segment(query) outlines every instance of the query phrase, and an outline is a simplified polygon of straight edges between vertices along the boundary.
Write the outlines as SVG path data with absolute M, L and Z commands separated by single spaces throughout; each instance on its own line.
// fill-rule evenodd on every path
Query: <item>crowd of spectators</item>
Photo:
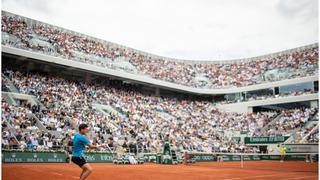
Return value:
M 248 135 L 259 134 L 260 130 L 278 115 L 278 112 L 239 113 L 225 112 L 218 109 L 211 101 L 184 100 L 173 97 L 162 97 L 144 94 L 138 91 L 134 91 L 129 88 L 100 84 L 89 84 L 56 76 L 5 70 L 3 74 L 10 74 L 10 78 L 15 87 L 22 93 L 34 95 L 45 108 L 37 110 L 36 106 L 27 105 L 15 107 L 3 101 L 2 108 L 3 117 L 18 130 L 35 126 L 27 115 L 32 112 L 49 131 L 61 132 L 61 137 L 54 142 L 59 145 L 67 145 L 65 139 L 70 139 L 75 132 L 78 124 L 87 123 L 90 127 L 90 138 L 94 144 L 106 144 L 111 148 L 118 151 L 145 152 L 160 152 L 164 137 L 169 135 L 173 148 L 180 151 L 184 150 L 206 152 L 218 151 L 237 152 L 253 152 L 258 150 L 235 142 L 223 134 L 230 132 L 248 131 Z M 283 111 L 281 119 L 268 129 L 267 134 L 271 136 L 280 135 L 287 135 L 289 131 L 303 125 L 314 111 L 313 109 L 296 109 Z M 32 137 L 31 131 L 38 134 L 37 138 L 45 137 L 45 133 L 39 130 L 29 130 L 27 137 Z M 21 115 L 26 128 L 20 128 L 21 120 L 16 123 L 16 119 L 21 119 Z M 106 111 L 98 108 L 96 104 L 107 107 L 112 110 Z M 34 143 L 36 147 L 42 148 L 44 144 Z
M 308 121 L 316 114 L 317 110 L 314 108 L 306 108 L 302 109 L 296 109 L 284 110 L 282 111 L 280 119 L 270 126 L 268 130 L 265 135 L 270 136 L 276 136 L 280 135 L 289 136 L 291 135 L 292 131 L 298 128 L 303 128 L 303 127 L 307 121 Z
M 319 131 L 317 128 L 315 131 L 310 134 L 307 138 L 306 142 L 309 143 L 319 143 Z
M 297 143 L 318 143 L 319 141 L 319 129 L 318 131 L 319 112 L 317 111 L 313 116 L 311 120 L 311 125 L 305 127 L 301 127 L 301 130 L 300 128 L 298 132 L 297 130 L 295 141 Z
M 49 133 L 45 133 L 40 131 L 36 124 L 36 120 L 32 115 L 31 104 L 10 105 L 2 98 L 1 108 L 2 112 L 2 148 L 7 149 L 35 149 L 39 150 L 44 149 L 59 149 L 63 146 L 60 141 L 62 139 L 57 138 Z
M 14 105 L 9 105 L 3 98 L 2 100 L 1 108 L 2 112 L 2 118 L 3 122 L 5 122 L 13 128 L 16 129 L 23 129 L 36 130 L 37 128 L 35 124 L 35 120 L 31 117 L 31 113 L 32 113 L 30 109 L 31 108 L 30 104 Z
M 305 142 L 312 143 L 318 143 L 318 129 L 314 130 L 314 128 L 317 128 L 315 123 L 313 126 L 306 128 L 302 128 L 297 132 L 297 136 L 294 142 L 299 143 L 307 143 Z
M 240 87 L 269 82 L 293 78 L 317 75 L 318 71 L 318 47 L 309 47 L 294 51 L 271 56 L 266 56 L 253 60 L 245 62 L 221 63 L 204 63 L 196 64 L 191 62 L 170 60 L 154 56 L 147 55 L 141 52 L 127 48 L 121 47 L 115 44 L 77 34 L 60 28 L 35 21 L 26 19 L 16 15 L 2 12 L 2 45 L 11 46 L 47 54 L 64 58 L 63 59 L 80 61 L 101 67 L 122 70 L 131 73 L 135 73 L 153 78 L 187 86 L 202 88 L 223 88 Z M 131 64 L 131 68 L 127 68 L 127 63 Z M 120 65 L 123 60 L 126 65 Z

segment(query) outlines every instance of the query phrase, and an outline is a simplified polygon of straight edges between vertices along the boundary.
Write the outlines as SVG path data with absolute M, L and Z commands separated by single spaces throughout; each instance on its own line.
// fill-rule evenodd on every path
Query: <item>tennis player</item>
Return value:
M 280 146 L 281 157 L 281 161 L 279 162 L 283 162 L 285 159 L 287 148 L 282 144 L 281 148 Z
M 104 148 L 106 148 L 106 146 L 98 146 L 92 145 L 86 136 L 87 132 L 89 131 L 88 129 L 88 125 L 84 124 L 80 124 L 79 127 L 79 133 L 76 133 L 74 136 L 73 140 L 72 157 L 72 162 L 76 164 L 81 168 L 82 168 L 82 172 L 80 176 L 80 180 L 84 180 L 91 174 L 93 169 L 92 168 L 89 163 L 87 163 L 84 157 L 84 151 L 86 146 L 91 149 Z

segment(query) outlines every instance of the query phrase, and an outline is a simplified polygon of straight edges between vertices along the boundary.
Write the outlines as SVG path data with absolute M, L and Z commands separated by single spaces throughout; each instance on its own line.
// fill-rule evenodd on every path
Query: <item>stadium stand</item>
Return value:
M 240 87 L 301 77 L 314 76 L 318 74 L 318 46 L 316 45 L 299 48 L 269 56 L 264 56 L 243 61 L 229 61 L 232 63 L 214 63 L 210 62 L 197 63 L 185 61 L 177 61 L 171 59 L 148 55 L 145 53 L 104 41 L 83 35 L 67 30 L 2 11 L 2 45 L 23 49 L 52 56 L 62 57 L 67 60 L 72 60 L 107 68 L 118 70 L 150 77 L 165 81 L 192 87 L 220 89 L 225 88 Z
M 247 131 L 254 136 L 279 136 L 290 135 L 291 131 L 304 126 L 313 117 L 317 118 L 315 109 L 293 109 L 280 111 L 281 116 L 273 125 L 268 123 L 280 114 L 275 111 L 241 114 L 221 111 L 215 107 L 213 103 L 202 101 L 181 100 L 174 98 L 167 98 L 145 95 L 129 88 L 106 86 L 99 84 L 89 85 L 83 82 L 78 82 L 67 80 L 61 77 L 51 76 L 35 73 L 25 73 L 17 71 L 5 70 L 3 76 L 9 75 L 12 82 L 20 93 L 34 94 L 46 108 L 38 112 L 32 112 L 31 104 L 16 106 L 10 105 L 3 99 L 2 104 L 3 117 L 15 130 L 26 129 L 26 140 L 34 130 L 41 137 L 44 137 L 27 115 L 34 113 L 44 126 L 49 130 L 64 132 L 53 144 L 62 145 L 64 139 L 70 137 L 75 131 L 76 125 L 84 122 L 90 124 L 93 131 L 92 137 L 95 144 L 106 144 L 108 140 L 112 138 L 112 143 L 108 143 L 110 147 L 118 147 L 131 152 L 143 151 L 148 152 L 159 152 L 162 146 L 163 137 L 169 133 L 172 140 L 173 147 L 180 151 L 185 150 L 203 152 L 253 152 L 258 151 L 242 144 L 234 143 L 229 139 L 216 133 L 223 131 Z M 105 114 L 94 108 L 93 104 L 99 104 L 118 109 Z M 51 148 L 52 145 L 46 146 L 36 141 L 31 141 L 32 147 Z M 4 129 L 6 135 L 2 137 L 9 141 L 16 134 L 11 134 Z M 257 131 L 269 124 L 264 134 Z M 313 134 L 307 141 L 316 142 Z M 171 116 L 163 116 L 163 111 Z M 111 128 L 111 123 L 116 128 Z

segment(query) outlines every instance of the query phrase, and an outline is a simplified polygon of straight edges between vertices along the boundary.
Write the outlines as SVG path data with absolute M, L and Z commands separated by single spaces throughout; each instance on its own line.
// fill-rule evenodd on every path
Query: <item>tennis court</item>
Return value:
M 308 163 L 301 161 L 287 161 L 283 162 L 275 161 L 246 161 L 241 169 L 239 162 L 199 162 L 188 165 L 169 165 L 153 164 L 149 163 L 140 165 L 120 165 L 96 163 L 92 163 L 94 171 L 89 178 L 93 180 L 97 179 L 120 180 L 124 179 L 139 180 L 198 180 L 213 179 L 224 180 L 261 179 L 297 180 L 318 179 L 318 163 Z M 79 179 L 80 170 L 75 164 L 53 164 L 31 163 L 19 163 L 15 164 L 3 164 L 2 169 L 2 178 L 5 180 L 43 180 L 70 179 Z

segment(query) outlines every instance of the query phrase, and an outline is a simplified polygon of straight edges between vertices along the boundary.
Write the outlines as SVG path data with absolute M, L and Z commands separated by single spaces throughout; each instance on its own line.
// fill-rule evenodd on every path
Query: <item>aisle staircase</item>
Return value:
M 8 77 L 3 74 L 2 73 L 2 77 L 5 78 L 6 81 L 9 88 L 9 91 L 11 92 L 7 92 L 11 95 L 16 94 L 21 94 L 18 89 L 17 89 L 13 83 Z M 33 95 L 27 94 L 24 94 L 29 96 L 28 100 L 32 103 L 30 104 L 36 104 L 40 105 L 40 109 L 47 109 L 39 100 L 38 98 Z M 15 103 L 15 100 L 12 98 L 8 100 L 12 102 Z
M 299 143 L 305 143 L 310 135 L 316 131 L 318 130 L 319 126 L 319 124 L 318 124 L 314 127 L 313 128 L 313 129 L 307 134 L 303 137 Z
M 102 114 L 109 115 L 110 112 L 115 112 L 115 110 L 109 105 L 104 105 L 96 103 L 91 104 L 100 112 L 101 112 Z M 107 124 L 109 128 L 113 131 L 115 131 L 119 130 L 118 126 L 113 123 L 114 122 L 108 121 Z
M 313 127 L 313 129 L 298 142 L 301 143 L 302 143 L 306 141 L 307 137 L 311 136 L 309 135 L 311 134 L 318 129 L 319 125 L 318 123 L 319 123 L 318 119 L 313 116 L 312 117 L 308 119 L 308 121 L 303 124 L 303 126 L 297 128 L 290 131 L 288 132 L 291 134 L 290 138 L 289 138 L 284 142 L 287 143 L 293 143 L 297 141 L 298 137 L 298 136 L 297 132 L 301 130 L 303 128 L 309 129 L 309 128 Z
M 2 76 L 5 80 L 6 81 L 10 92 L 19 93 L 19 91 L 8 77 L 2 73 Z
M 277 116 L 271 121 L 262 128 L 261 129 L 261 133 L 265 133 L 268 129 L 268 128 L 277 122 L 284 114 L 282 113 Z
M 118 112 L 118 115 L 123 119 L 128 120 L 129 116 L 126 112 L 125 112 L 119 107 L 117 107 L 113 105 L 109 105 L 110 108 L 114 111 Z
M 7 102 L 10 104 L 16 105 L 17 104 L 15 100 L 12 96 L 11 93 L 3 92 L 2 93 L 2 99 L 3 97 L 6 101 Z

